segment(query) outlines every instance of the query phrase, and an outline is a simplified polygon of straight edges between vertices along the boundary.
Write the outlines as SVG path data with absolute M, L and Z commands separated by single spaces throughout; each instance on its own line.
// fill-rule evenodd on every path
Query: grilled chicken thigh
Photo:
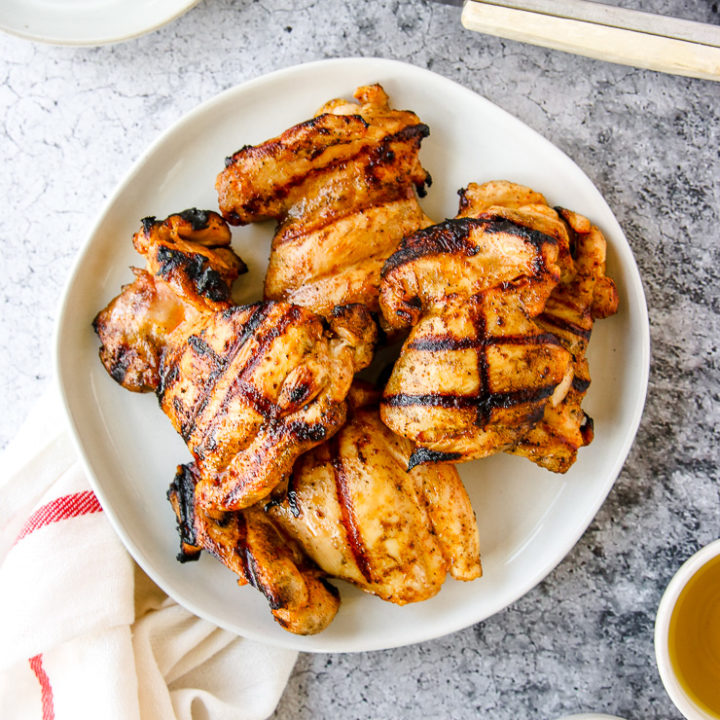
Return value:
M 381 411 L 383 420 L 395 431 L 418 443 L 410 464 L 434 461 L 457 461 L 480 457 L 502 450 L 524 455 L 552 471 L 565 472 L 575 460 L 578 448 L 592 440 L 592 423 L 579 406 L 590 382 L 585 354 L 594 318 L 612 315 L 618 306 L 614 282 L 605 276 L 605 239 L 587 218 L 567 210 L 550 208 L 542 195 L 525 187 L 500 180 L 482 185 L 472 184 L 462 191 L 459 217 L 406 239 L 384 267 L 380 302 L 388 323 L 414 325 L 385 390 Z
M 325 319 L 300 306 L 271 302 L 233 308 L 228 284 L 241 268 L 241 262 L 228 247 L 230 231 L 219 215 L 207 215 L 207 221 L 181 223 L 182 216 L 172 216 L 160 224 L 149 219 L 134 239 L 136 249 L 147 257 L 148 268 L 97 316 L 94 325 L 103 343 L 99 354 L 109 372 L 119 382 L 132 389 L 156 390 L 161 406 L 193 454 L 202 480 L 198 493 L 206 507 L 227 510 L 248 507 L 269 494 L 291 470 L 295 458 L 331 435 L 344 423 L 346 412 L 345 398 L 355 372 L 371 362 L 377 329 L 368 311 L 358 304 L 336 308 Z
M 179 340 L 182 333 L 207 313 L 225 309 L 231 306 L 231 286 L 236 278 L 248 268 L 229 246 L 231 238 L 229 229 L 220 216 L 213 212 L 190 209 L 159 221 L 152 217 L 144 218 L 141 229 L 133 236 L 134 247 L 146 260 L 146 269 L 132 268 L 137 280 L 123 288 L 121 294 L 96 316 L 93 325 L 101 340 L 100 357 L 103 364 L 114 379 L 128 389 L 147 393 L 157 388 L 161 357 L 168 343 Z
M 298 456 L 333 435 L 346 419 L 346 397 L 355 372 L 370 363 L 376 328 L 365 307 L 354 305 L 336 309 L 328 323 L 304 307 L 278 302 L 266 302 L 232 309 L 208 316 L 204 322 L 195 326 L 188 339 L 165 354 L 161 370 L 161 382 L 157 392 L 161 406 L 192 452 L 201 478 L 196 493 L 202 506 L 225 511 L 245 508 L 263 499 L 289 474 Z
M 431 224 L 416 200 L 431 179 L 418 160 L 419 145 L 429 131 L 413 112 L 391 110 L 386 92 L 378 85 L 357 88 L 354 103 L 336 99 L 323 106 L 314 118 L 291 128 L 278 137 L 256 146 L 245 146 L 226 161 L 226 168 L 218 177 L 216 186 L 222 215 L 233 225 L 274 218 L 278 221 L 265 282 L 265 298 L 297 303 L 325 316 L 334 306 L 361 302 L 374 312 L 378 310 L 378 290 L 383 262 L 394 251 L 403 236 Z
M 401 605 L 426 599 L 438 592 L 448 572 L 458 580 L 471 580 L 481 575 L 476 522 L 467 494 L 454 468 L 448 465 L 415 467 L 410 473 L 406 470 L 413 444 L 391 432 L 380 420 L 377 407 L 357 410 L 346 425 L 330 440 L 300 457 L 293 470 L 284 500 L 269 504 L 268 512 L 289 534 L 298 540 L 307 554 L 329 575 L 347 580 L 384 599 Z
M 221 513 L 208 511 L 197 502 L 195 490 L 199 479 L 195 465 L 181 465 L 168 493 L 168 497 L 176 513 L 181 540 L 181 552 L 178 558 L 182 561 L 197 559 L 202 549 L 214 556 L 236 574 L 240 585 L 250 584 L 265 595 L 275 618 L 286 630 L 298 634 L 312 634 L 323 630 L 333 619 L 339 606 L 339 595 L 336 589 L 325 580 L 325 575 L 304 554 L 300 546 L 277 527 L 261 507 L 253 507 L 236 513 Z
M 533 318 L 540 314 L 560 278 L 573 272 L 568 231 L 562 220 L 536 208 L 494 206 L 474 217 L 463 216 L 421 231 L 405 239 L 398 250 L 384 265 L 380 303 L 387 322 L 396 327 L 413 326 L 385 389 L 381 407 L 382 419 L 391 429 L 418 444 L 409 466 L 425 462 L 470 460 L 510 448 L 539 421 L 548 402 L 570 374 L 571 355 L 553 334 L 543 331 Z M 463 211 L 469 215 L 467 201 Z

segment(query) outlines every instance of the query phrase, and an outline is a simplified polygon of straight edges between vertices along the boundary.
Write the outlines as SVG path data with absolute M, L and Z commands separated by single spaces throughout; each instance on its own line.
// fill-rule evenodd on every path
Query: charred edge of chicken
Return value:
M 407 472 L 409 472 L 414 468 L 419 465 L 430 463 L 452 463 L 456 462 L 462 458 L 462 454 L 454 452 L 445 452 L 437 451 L 422 447 L 418 447 L 412 453 L 409 459 L 407 467 Z
M 197 479 L 190 466 L 183 464 L 177 467 L 176 474 L 167 492 L 167 497 L 174 509 L 177 520 L 177 528 L 180 539 L 180 551 L 177 556 L 177 560 L 182 563 L 199 559 L 201 550 L 197 543 L 197 538 L 194 526 L 195 518 L 194 505 L 195 501 L 194 494 Z
M 488 214 L 478 218 L 458 218 L 450 219 L 413 234 L 403 239 L 399 249 L 386 260 L 381 272 L 382 279 L 403 265 L 424 256 L 439 254 L 447 254 L 461 252 L 470 258 L 480 252 L 481 247 L 469 241 L 471 230 L 475 228 L 481 228 L 488 233 L 503 233 L 515 235 L 539 249 L 548 244 L 557 244 L 557 239 L 540 231 L 520 225 L 505 218 Z

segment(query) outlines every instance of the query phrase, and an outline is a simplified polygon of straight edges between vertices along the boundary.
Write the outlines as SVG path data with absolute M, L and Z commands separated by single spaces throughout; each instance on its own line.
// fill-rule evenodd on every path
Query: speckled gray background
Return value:
M 125 171 L 157 134 L 198 103 L 221 90 L 268 71 L 317 58 L 358 55 L 390 57 L 428 67 L 475 90 L 523 120 L 568 153 L 596 183 L 624 228 L 641 270 L 649 303 L 653 357 L 647 406 L 637 440 L 622 473 L 601 511 L 566 560 L 540 585 L 504 612 L 453 636 L 407 648 L 359 655 L 302 655 L 275 716 L 279 718 L 555 718 L 565 713 L 596 710 L 635 720 L 680 717 L 664 694 L 655 666 L 652 641 L 654 614 L 663 588 L 682 561 L 702 545 L 720 536 L 719 450 L 715 435 L 720 419 L 718 349 L 720 337 L 720 84 L 627 68 L 469 33 L 460 28 L 457 9 L 420 0 L 207 0 L 159 32 L 116 46 L 80 49 L 44 46 L 0 35 L 0 116 L 2 120 L 2 277 L 0 325 L 1 444 L 10 438 L 35 398 L 51 383 L 51 335 L 60 292 L 74 257 L 97 211 Z M 717 2 L 636 2 L 639 8 L 663 10 L 718 23 Z

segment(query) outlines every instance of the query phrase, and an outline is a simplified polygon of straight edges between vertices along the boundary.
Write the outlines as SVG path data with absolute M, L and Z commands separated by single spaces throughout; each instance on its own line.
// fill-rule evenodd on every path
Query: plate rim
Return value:
M 346 653 L 382 650 L 425 642 L 456 633 L 488 618 L 513 604 L 545 579 L 568 555 L 588 528 L 617 480 L 635 440 L 647 398 L 650 364 L 650 331 L 646 297 L 641 276 L 627 238 L 604 197 L 583 170 L 560 148 L 518 118 L 478 93 L 455 81 L 431 70 L 401 61 L 375 57 L 344 57 L 319 60 L 296 64 L 253 78 L 217 93 L 185 113 L 157 136 L 138 157 L 116 184 L 92 223 L 70 269 L 64 286 L 54 327 L 53 348 L 54 375 L 72 438 L 82 465 L 114 529 L 133 558 L 155 583 L 174 600 L 195 614 L 235 634 L 276 646 L 290 648 L 305 652 Z M 642 331 L 636 347 L 641 383 L 641 389 L 628 423 L 628 433 L 593 504 L 589 505 L 578 526 L 579 530 L 568 537 L 563 553 L 540 567 L 517 586 L 504 606 L 468 623 L 465 617 L 454 622 L 450 618 L 439 629 L 424 633 L 420 638 L 394 641 L 359 642 L 356 647 L 342 649 L 322 644 L 322 633 L 312 636 L 313 645 L 303 645 L 304 637 L 288 633 L 281 639 L 265 636 L 259 631 L 238 631 L 232 624 L 224 622 L 186 598 L 178 601 L 178 595 L 154 569 L 142 550 L 127 534 L 112 505 L 108 502 L 87 458 L 62 379 L 61 330 L 66 321 L 71 286 L 92 246 L 91 242 L 119 197 L 143 168 L 148 157 L 170 137 L 192 122 L 197 115 L 205 114 L 234 94 L 248 92 L 258 86 L 282 77 L 347 63 L 373 65 L 379 64 L 434 77 L 472 97 L 474 102 L 480 101 L 521 125 L 544 144 L 549 144 L 580 172 L 594 188 L 600 201 L 615 222 L 614 235 L 625 244 L 630 264 L 622 264 L 632 279 Z
M 174 0 L 175 8 L 161 19 L 148 25 L 138 24 L 136 29 L 122 34 L 117 34 L 109 31 L 92 38 L 84 38 L 77 36 L 49 35 L 38 31 L 24 30 L 15 26 L 0 21 L 0 30 L 14 37 L 35 42 L 58 46 L 89 47 L 117 44 L 137 38 L 155 31 L 174 21 L 200 3 L 201 0 Z

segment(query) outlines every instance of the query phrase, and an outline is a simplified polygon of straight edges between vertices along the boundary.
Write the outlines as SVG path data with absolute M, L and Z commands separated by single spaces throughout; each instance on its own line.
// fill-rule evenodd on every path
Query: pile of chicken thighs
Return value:
M 145 218 L 132 243 L 146 264 L 95 319 L 102 362 L 113 379 L 131 391 L 155 393 L 164 412 L 187 445 L 192 460 L 179 466 L 167 494 L 177 518 L 182 561 L 197 558 L 204 549 L 265 595 L 275 620 L 292 633 L 307 634 L 323 631 L 339 609 L 340 595 L 329 578 L 341 578 L 387 601 L 402 604 L 428 599 L 439 591 L 447 575 L 466 582 L 482 575 L 475 515 L 454 464 L 504 451 L 522 456 L 554 472 L 566 472 L 593 435 L 592 421 L 580 407 L 590 382 L 586 351 L 594 320 L 615 313 L 618 293 L 605 272 L 605 238 L 588 219 L 564 208 L 551 208 L 540 193 L 507 181 L 470 184 L 461 191 L 457 217 L 435 224 L 419 205 L 431 178 L 419 161 L 420 144 L 430 131 L 413 112 L 392 109 L 382 86 L 358 87 L 354 102 L 333 99 L 308 120 L 259 145 L 246 146 L 228 158 L 216 182 L 220 212 L 189 209 L 164 219 Z M 232 248 L 230 227 L 270 219 L 277 220 L 261 302 L 240 306 L 233 303 L 232 283 L 248 269 Z M 379 347 L 405 338 L 382 388 L 357 379 L 357 373 L 371 365 Z

